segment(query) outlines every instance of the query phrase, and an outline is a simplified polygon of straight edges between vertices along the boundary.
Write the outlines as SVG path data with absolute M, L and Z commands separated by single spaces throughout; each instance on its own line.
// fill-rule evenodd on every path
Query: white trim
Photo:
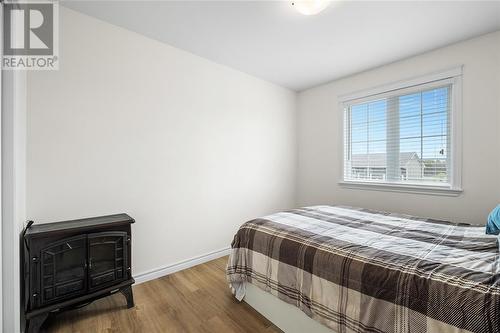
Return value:
M 463 192 L 462 187 L 462 95 L 463 65 L 461 65 L 444 71 L 432 73 L 427 75 L 383 85 L 375 88 L 338 96 L 340 113 L 339 132 L 340 137 L 338 141 L 340 144 L 339 151 L 342 155 L 340 159 L 340 172 L 338 184 L 343 187 L 353 189 L 362 189 L 420 194 L 426 194 L 450 196 L 458 196 Z M 451 148 L 449 161 L 451 161 L 450 176 L 450 181 L 451 185 L 447 186 L 431 185 L 422 185 L 360 181 L 344 180 L 345 158 L 345 119 L 346 109 L 352 104 L 374 99 L 374 97 L 385 98 L 392 95 L 401 93 L 407 90 L 414 90 L 417 86 L 423 89 L 440 86 L 441 85 L 451 85 L 450 130 L 450 136 Z
M 452 86 L 452 93 L 451 100 L 452 102 L 450 115 L 451 121 L 450 120 L 451 127 L 450 131 L 451 153 L 450 159 L 451 163 L 451 171 L 450 178 L 453 189 L 454 188 L 462 189 L 462 146 L 463 144 L 462 139 L 463 125 L 462 121 L 463 113 L 463 101 L 462 85 L 463 78 L 462 75 L 455 77 Z
M 339 116 L 340 120 L 338 121 L 339 125 L 337 132 L 339 137 L 337 141 L 338 141 L 340 145 L 337 150 L 342 154 L 339 159 L 340 165 L 338 179 L 343 182 L 344 178 L 345 166 L 345 152 L 346 154 L 345 147 L 345 125 L 346 107 L 343 102 L 339 102 L 339 111 L 340 109 Z
M 2 292 L 3 286 L 2 277 L 3 273 L 2 270 L 3 266 L 2 247 L 2 230 L 3 226 L 2 211 L 2 183 L 1 179 L 2 169 L 2 159 L 0 153 L 0 323 L 3 323 L 3 297 Z M 0 4 L 0 67 L 3 62 L 3 28 L 4 24 L 3 19 L 3 14 L 4 4 L 2 1 Z M 2 143 L 1 136 L 2 138 L 2 131 L 1 129 L 2 125 L 1 118 L 1 113 L 3 113 L 2 100 L 2 88 L 3 90 L 2 81 L 3 72 L 0 68 L 0 148 Z M 3 329 L 3 324 L 1 324 L 0 329 Z
M 134 275 L 134 278 L 137 284 L 138 284 L 152 280 L 195 266 L 230 254 L 230 246 L 222 249 L 214 251 L 169 265 L 161 267 L 145 272 Z
M 395 82 L 368 89 L 363 90 L 341 95 L 338 96 L 338 100 L 342 103 L 344 103 L 362 98 L 372 97 L 372 96 L 412 87 L 446 79 L 454 78 L 463 74 L 463 64 L 443 71 L 435 72 L 425 75 Z
M 423 194 L 445 196 L 458 196 L 464 191 L 459 188 L 453 188 L 441 186 L 424 185 L 408 184 L 395 184 L 375 182 L 365 182 L 345 181 L 341 181 L 337 184 L 344 188 L 351 189 L 358 189 L 380 191 L 398 192 L 403 193 Z
M 359 104 L 372 101 L 386 99 L 397 96 L 414 93 L 418 87 L 418 91 L 429 90 L 437 88 L 455 84 L 455 78 L 446 78 L 441 80 L 426 82 L 417 85 L 405 86 L 400 88 L 378 93 L 357 98 L 342 102 L 344 106 L 350 106 L 355 104 Z
M 26 71 L 3 71 L 2 76 L 3 81 L 2 90 L 2 202 L 2 269 L 3 331 L 16 333 L 23 330 L 21 318 L 24 314 L 21 313 L 20 284 L 20 236 L 26 216 L 25 205 L 26 192 L 25 187 L 26 141 Z
M 2 202 L 2 176 L 1 178 L 2 170 L 2 162 L 3 160 L 0 156 L 0 323 L 3 323 L 3 296 L 2 292 L 3 286 L 2 277 L 3 273 L 2 271 L 3 267 L 2 246 L 2 242 L 3 238 L 2 233 L 3 226 L 2 211 L 3 207 Z M 3 4 L 3 0 L 0 4 L 0 64 L 3 64 Z M 3 102 L 2 95 L 3 97 L 2 91 L 3 87 L 2 76 L 3 71 L 0 68 L 0 112 L 3 113 L 2 100 Z M 0 148 L 2 145 L 2 118 L 0 114 Z M 0 330 L 3 329 L 3 324 L 0 324 Z

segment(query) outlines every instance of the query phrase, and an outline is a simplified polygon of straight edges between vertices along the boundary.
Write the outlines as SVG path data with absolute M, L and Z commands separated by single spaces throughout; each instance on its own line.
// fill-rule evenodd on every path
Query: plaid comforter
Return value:
M 243 224 L 235 236 L 227 268 L 228 280 L 240 301 L 244 295 L 245 282 L 251 283 L 287 302 L 296 306 L 308 315 L 339 333 L 350 332 L 362 333 L 367 332 L 430 332 L 437 333 L 460 332 L 500 332 L 500 264 L 497 237 L 485 235 L 485 228 L 382 212 L 338 206 L 314 206 L 274 214 Z

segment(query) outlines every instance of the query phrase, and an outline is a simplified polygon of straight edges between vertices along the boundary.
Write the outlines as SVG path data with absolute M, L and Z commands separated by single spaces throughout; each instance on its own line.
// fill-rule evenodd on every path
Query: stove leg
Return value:
M 121 289 L 120 290 L 121 293 L 123 294 L 127 301 L 127 308 L 131 308 L 134 307 L 134 302 L 132 288 L 131 286 L 128 286 Z
M 27 332 L 30 333 L 36 333 L 40 332 L 40 328 L 47 318 L 49 314 L 48 312 L 47 312 L 34 317 L 28 320 L 28 325 Z

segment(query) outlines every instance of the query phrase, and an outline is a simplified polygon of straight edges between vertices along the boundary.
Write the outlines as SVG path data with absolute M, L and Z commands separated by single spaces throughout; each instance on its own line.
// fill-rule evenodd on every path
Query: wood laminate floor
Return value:
M 281 331 L 247 304 L 243 302 L 237 302 L 230 292 L 225 277 L 225 267 L 227 256 L 167 276 L 138 285 L 133 287 L 135 302 L 135 308 L 127 309 L 124 297 L 119 293 L 96 301 L 88 306 L 78 309 L 64 312 L 49 318 L 43 327 L 46 331 L 55 333 L 82 332 L 205 332 L 221 333 L 226 332 L 263 332 L 268 333 Z

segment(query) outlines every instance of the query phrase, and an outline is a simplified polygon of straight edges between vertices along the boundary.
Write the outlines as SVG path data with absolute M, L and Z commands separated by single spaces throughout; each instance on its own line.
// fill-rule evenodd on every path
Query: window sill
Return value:
M 446 196 L 458 196 L 464 191 L 461 189 L 453 189 L 448 187 L 431 185 L 404 184 L 396 183 L 393 184 L 389 183 L 378 183 L 347 181 L 340 181 L 339 185 L 344 188 L 365 190 L 382 191 L 396 192 L 431 195 Z

